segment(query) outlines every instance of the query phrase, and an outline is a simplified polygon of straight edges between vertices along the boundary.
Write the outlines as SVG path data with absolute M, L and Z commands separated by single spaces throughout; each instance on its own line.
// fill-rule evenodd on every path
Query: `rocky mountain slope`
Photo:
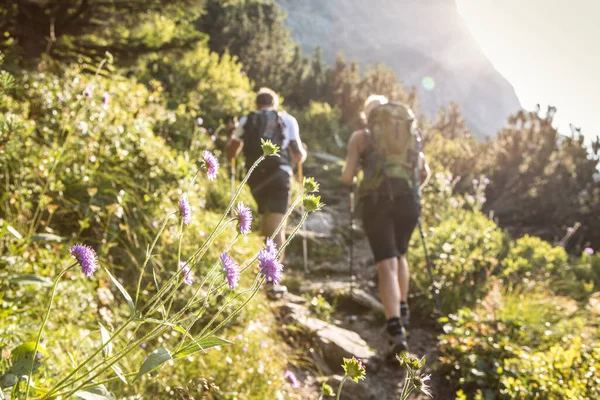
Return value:
M 441 106 L 453 101 L 459 104 L 470 127 L 477 136 L 494 135 L 504 124 L 508 115 L 521 107 L 512 85 L 496 70 L 475 41 L 457 10 L 455 0 L 276 0 L 287 13 L 286 22 L 295 40 L 308 52 L 312 52 L 317 45 L 321 46 L 328 62 L 332 62 L 339 51 L 343 52 L 347 59 L 358 61 L 362 65 L 370 65 L 380 62 L 390 66 L 407 85 L 417 87 L 423 111 L 430 117 L 434 116 Z

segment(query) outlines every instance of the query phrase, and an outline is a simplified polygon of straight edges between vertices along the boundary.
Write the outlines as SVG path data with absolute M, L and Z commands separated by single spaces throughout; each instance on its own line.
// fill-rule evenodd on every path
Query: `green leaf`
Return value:
M 130 316 L 134 316 L 135 314 L 135 308 L 134 303 L 131 297 L 127 292 L 125 289 L 111 273 L 104 267 L 103 267 L 108 276 L 109 276 L 115 285 L 123 295 L 125 298 L 128 304 L 130 311 Z
M 43 233 L 39 233 L 30 237 L 31 241 L 51 241 L 62 242 L 63 238 L 59 236 L 52 234 Z
M 107 329 L 99 322 L 102 341 L 102 345 L 104 346 L 105 344 L 109 342 L 111 335 Z M 102 350 L 102 354 L 104 358 L 107 358 L 111 356 L 112 352 L 112 343 L 107 344 Z
M 128 384 L 128 383 L 123 372 L 120 367 L 115 364 L 114 363 L 111 367 L 117 376 L 126 384 Z
M 20 377 L 24 375 L 28 375 L 34 353 L 35 346 L 35 342 L 31 341 L 20 345 L 13 350 L 11 355 L 12 365 L 7 372 Z M 37 371 L 41 365 L 41 361 L 47 354 L 45 348 L 40 344 L 37 351 L 33 371 Z
M 190 355 L 199 351 L 203 351 L 213 347 L 233 344 L 233 342 L 228 341 L 224 339 L 219 338 L 215 336 L 211 336 L 203 339 L 189 344 L 183 348 L 174 355 L 174 358 L 181 358 Z
M 115 396 L 110 392 L 109 393 L 108 389 L 102 384 L 96 386 L 75 392 L 75 397 L 85 400 L 114 400 Z
M 27 275 L 21 275 L 17 277 L 10 279 L 9 283 L 21 285 L 31 285 L 48 286 L 52 286 L 53 282 L 48 278 L 35 275 L 25 274 Z
M 158 368 L 163 364 L 173 358 L 170 352 L 166 349 L 161 347 L 151 353 L 144 361 L 134 380 L 135 381 L 145 374 L 154 370 Z

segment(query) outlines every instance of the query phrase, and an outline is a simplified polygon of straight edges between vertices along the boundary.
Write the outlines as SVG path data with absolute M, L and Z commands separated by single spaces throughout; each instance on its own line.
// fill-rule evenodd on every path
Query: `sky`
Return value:
M 582 132 L 588 140 L 600 134 L 600 0 L 457 0 L 459 11 L 476 41 L 497 70 L 512 84 L 523 107 L 532 110 L 538 102 L 544 111 L 548 104 L 556 106 L 558 110 L 555 119 L 555 124 L 563 134 L 570 134 L 569 123 L 582 128 Z

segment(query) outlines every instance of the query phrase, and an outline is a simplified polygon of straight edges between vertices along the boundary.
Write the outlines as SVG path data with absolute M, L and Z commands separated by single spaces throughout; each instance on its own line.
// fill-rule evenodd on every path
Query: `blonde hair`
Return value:
M 363 111 L 361 113 L 361 118 L 366 122 L 368 121 L 368 117 L 371 111 L 379 105 L 388 104 L 388 98 L 382 95 L 371 94 L 366 100 L 363 107 Z
M 272 102 L 273 108 L 277 109 L 279 105 L 279 98 L 277 94 L 272 89 L 265 87 L 261 87 L 258 91 L 256 95 L 257 104 L 261 104 L 263 100 L 268 99 L 272 99 Z M 268 104 L 264 104 L 262 105 L 266 105 Z

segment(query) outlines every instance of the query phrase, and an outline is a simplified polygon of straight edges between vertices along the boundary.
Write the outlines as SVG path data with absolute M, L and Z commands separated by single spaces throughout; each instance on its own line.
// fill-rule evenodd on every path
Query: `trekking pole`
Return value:
M 419 209 L 419 215 L 417 221 L 419 231 L 423 247 L 428 273 L 432 288 L 432 294 L 434 301 L 434 313 L 441 317 L 441 308 L 435 280 L 427 246 L 425 233 L 423 227 L 420 208 L 421 202 L 420 177 L 421 177 L 420 162 L 419 158 L 422 150 L 422 138 L 420 130 L 417 133 L 417 155 L 416 166 L 413 181 L 415 196 Z
M 303 264 L 305 273 L 310 273 L 310 271 L 308 265 L 308 254 L 307 245 L 306 230 L 304 227 L 303 231 L 302 240 L 303 260 Z M 302 189 L 303 189 L 303 170 L 302 163 L 298 163 L 298 179 Z M 302 206 L 302 213 L 304 216 L 304 209 Z
M 354 299 L 353 298 L 354 283 L 355 279 L 353 272 L 354 258 L 354 232 L 355 228 L 354 221 L 354 185 L 350 186 L 349 199 L 349 211 L 350 233 L 350 240 L 349 261 L 350 295 L 350 300 Z M 351 314 L 348 317 L 349 322 L 353 322 L 357 319 L 356 315 Z
M 231 180 L 231 193 L 232 199 L 235 194 L 236 188 L 236 181 L 235 183 L 236 174 L 235 157 L 232 157 L 231 160 L 230 164 L 231 172 L 230 170 Z M 231 216 L 234 217 L 235 212 L 233 207 L 232 206 L 231 212 Z

